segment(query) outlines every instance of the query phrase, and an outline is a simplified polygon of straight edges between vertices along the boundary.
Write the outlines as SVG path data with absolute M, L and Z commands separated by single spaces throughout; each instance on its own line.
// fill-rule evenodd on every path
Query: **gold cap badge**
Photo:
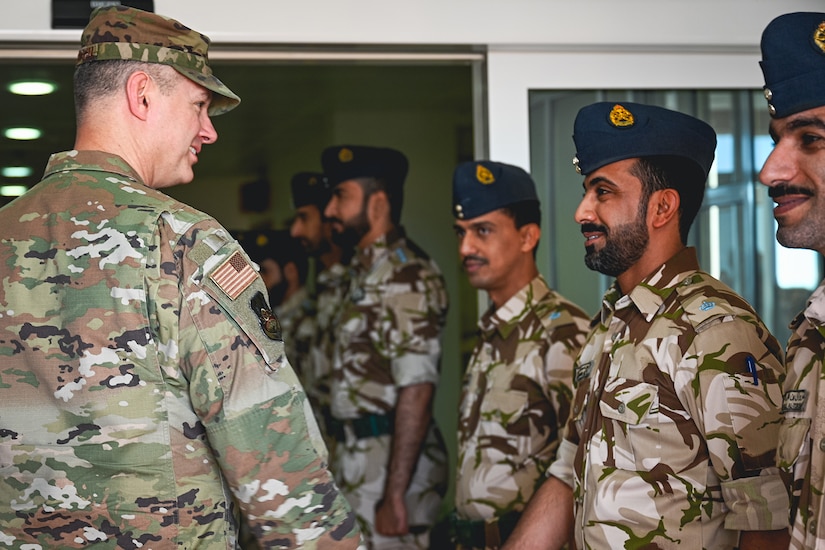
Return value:
M 825 20 L 819 24 L 817 28 L 814 32 L 813 37 L 814 42 L 821 51 L 825 54 Z
M 338 154 L 338 158 L 340 162 L 345 163 L 352 161 L 353 157 L 353 154 L 351 150 L 347 148 L 342 148 Z
M 623 127 L 629 127 L 634 125 L 635 121 L 634 117 L 631 112 L 622 106 L 623 105 L 615 104 L 609 115 L 610 122 L 616 127 L 622 128 Z
M 495 182 L 495 178 L 491 171 L 482 165 L 478 163 L 476 171 L 476 177 L 479 182 L 485 185 L 488 185 Z

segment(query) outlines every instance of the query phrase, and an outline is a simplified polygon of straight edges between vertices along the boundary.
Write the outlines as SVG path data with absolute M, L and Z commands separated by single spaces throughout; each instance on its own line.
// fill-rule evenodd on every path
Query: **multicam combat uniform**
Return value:
M 821 548 L 825 546 L 825 498 L 822 493 L 825 486 L 825 409 L 825 398 L 819 400 L 819 395 L 825 396 L 825 320 L 825 280 L 810 297 L 806 309 L 795 318 L 790 327 L 793 332 L 788 344 L 786 377 L 783 384 L 784 393 L 782 410 L 784 417 L 780 430 L 780 441 L 778 453 L 778 463 L 792 481 L 792 538 L 790 548 L 795 549 Z
M 573 363 L 587 332 L 589 320 L 583 311 L 550 289 L 542 277 L 538 276 L 500 307 L 485 313 L 479 321 L 479 337 L 464 377 L 459 414 L 458 436 L 459 454 L 456 490 L 457 531 L 472 533 L 479 520 L 502 518 L 502 531 L 511 529 L 530 497 L 545 478 L 545 472 L 555 457 L 560 438 L 570 410 Z M 466 542 L 462 547 L 482 546 L 483 541 L 473 541 L 471 545 Z M 482 533 L 489 535 L 491 528 L 480 525 Z M 486 540 L 487 547 L 497 546 L 494 541 Z
M 748 304 L 725 285 L 699 270 L 694 249 L 686 249 L 673 257 L 624 297 L 615 284 L 605 295 L 600 324 L 591 332 L 573 370 L 577 389 L 570 423 L 550 473 L 574 487 L 577 548 L 686 548 L 731 549 L 738 545 L 739 530 L 777 530 L 787 526 L 788 498 L 774 463 L 779 417 L 781 354 L 778 344 Z
M 400 388 L 421 383 L 438 383 L 441 348 L 440 339 L 446 316 L 447 300 L 444 282 L 438 267 L 398 230 L 383 236 L 367 248 L 358 251 L 351 264 L 353 276 L 348 292 L 336 323 L 335 358 L 332 385 L 332 417 L 343 424 L 343 441 L 337 445 L 334 471 L 339 484 L 358 515 L 366 538 L 377 549 L 388 543 L 399 544 L 399 537 L 386 538 L 373 532 L 376 503 L 383 497 L 392 442 L 393 414 Z M 428 530 L 435 522 L 447 484 L 446 449 L 435 424 L 431 422 L 406 497 L 407 511 L 411 534 L 403 538 L 421 548 L 428 547 Z M 356 437 L 356 424 L 363 426 L 360 438 Z
M 44 182 L 0 211 L 0 357 L 0 545 L 15 547 L 81 547 L 95 543 L 102 548 L 236 548 L 240 513 L 248 520 L 251 532 L 266 546 L 355 548 L 360 543 L 355 517 L 324 467 L 324 456 L 308 433 L 317 431 L 300 384 L 283 355 L 283 346 L 263 297 L 266 290 L 238 245 L 214 219 L 145 186 L 122 158 L 99 152 L 70 151 L 51 157 Z

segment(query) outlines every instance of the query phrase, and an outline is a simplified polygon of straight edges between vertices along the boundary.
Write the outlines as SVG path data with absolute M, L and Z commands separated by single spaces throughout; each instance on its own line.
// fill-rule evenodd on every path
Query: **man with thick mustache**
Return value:
M 786 247 L 811 249 L 825 255 L 825 13 L 792 13 L 777 17 L 764 30 L 761 41 L 762 57 L 761 65 L 765 80 L 765 93 L 771 118 L 769 130 L 776 144 L 760 172 L 760 182 L 769 187 L 769 194 L 776 203 L 774 216 L 778 224 L 777 240 Z M 784 380 L 778 464 L 787 476 L 791 493 L 791 549 L 809 549 L 825 547 L 825 419 L 825 391 L 822 386 L 825 375 L 825 280 L 810 297 L 806 307 L 790 324 L 792 333 L 787 346 L 786 362 L 787 372 Z
M 536 267 L 535 253 L 540 237 L 540 205 L 532 178 L 523 169 L 503 163 L 481 160 L 459 164 L 453 175 L 453 202 L 454 226 L 462 263 L 472 286 L 488 293 L 491 305 L 479 320 L 478 339 L 464 375 L 459 409 L 458 452 L 455 511 L 451 518 L 454 539 L 460 549 L 498 549 L 516 524 L 525 505 L 543 481 L 556 453 L 571 408 L 573 363 L 588 330 L 589 320 L 585 312 L 550 288 Z
M 442 332 L 446 318 L 447 298 L 444 280 L 436 263 L 408 238 L 400 225 L 404 181 L 408 170 L 407 157 L 397 150 L 382 147 L 341 145 L 327 148 L 322 155 L 322 166 L 333 193 L 324 213 L 331 221 L 335 237 L 344 249 L 354 250 L 349 287 L 335 321 L 335 346 L 331 393 L 332 432 L 338 439 L 333 470 L 340 485 L 356 511 L 371 549 L 428 549 L 429 534 L 439 512 L 447 482 L 446 448 L 432 418 L 432 400 L 439 376 Z
M 699 269 L 695 250 L 686 246 L 688 232 L 703 199 L 705 182 L 714 157 L 716 137 L 711 127 L 696 118 L 662 108 L 640 104 L 603 102 L 581 108 L 574 123 L 575 167 L 584 175 L 584 196 L 575 214 L 585 239 L 587 266 L 617 279 L 604 295 L 602 308 L 574 366 L 575 394 L 572 415 L 548 479 L 532 500 L 507 549 L 560 548 L 574 531 L 577 548 L 780 548 L 787 540 L 788 497 L 774 461 L 778 439 L 781 363 L 781 348 L 747 302 L 725 285 Z

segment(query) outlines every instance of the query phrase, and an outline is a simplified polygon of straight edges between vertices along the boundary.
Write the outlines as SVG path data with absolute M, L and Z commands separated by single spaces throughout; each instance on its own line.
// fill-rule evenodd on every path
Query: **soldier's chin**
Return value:
M 331 237 L 333 242 L 340 247 L 344 249 L 352 249 L 357 245 L 361 238 L 361 236 L 355 231 L 349 228 L 346 228 L 342 231 L 333 231 Z

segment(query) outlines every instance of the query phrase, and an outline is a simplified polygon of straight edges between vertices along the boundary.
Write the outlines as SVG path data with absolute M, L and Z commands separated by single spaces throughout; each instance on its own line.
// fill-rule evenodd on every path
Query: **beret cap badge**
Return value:
M 620 104 L 615 104 L 609 114 L 610 123 L 617 128 L 632 127 L 635 123 L 635 119 L 632 113 Z
M 825 54 L 825 20 L 818 25 L 813 35 L 813 40 L 816 46 Z
M 349 162 L 353 160 L 353 153 L 350 149 L 346 148 L 342 148 L 338 153 L 338 157 L 339 161 L 345 163 Z
M 476 178 L 481 184 L 486 185 L 491 184 L 495 182 L 495 178 L 493 174 L 489 169 L 479 163 L 476 168 Z

